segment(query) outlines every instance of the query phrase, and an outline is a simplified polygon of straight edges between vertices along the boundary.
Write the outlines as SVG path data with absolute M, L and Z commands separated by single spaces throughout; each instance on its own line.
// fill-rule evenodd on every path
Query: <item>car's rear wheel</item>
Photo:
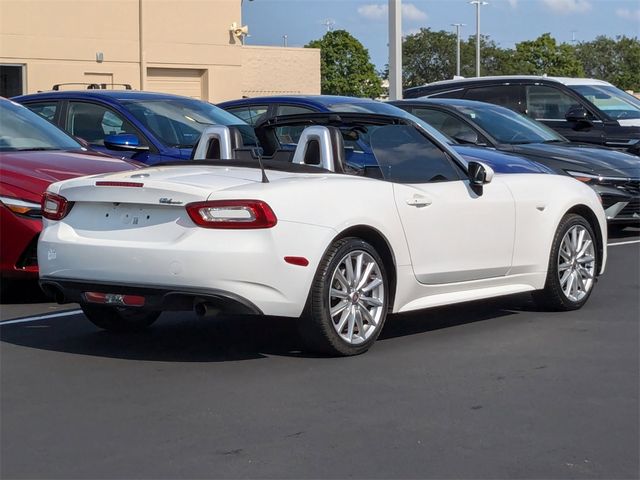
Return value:
M 81 308 L 86 317 L 95 325 L 100 328 L 111 332 L 124 333 L 136 332 L 141 331 L 148 327 L 156 321 L 161 312 L 155 311 L 146 311 L 131 307 L 110 307 L 82 304 Z
M 543 307 L 554 310 L 572 310 L 580 308 L 585 304 L 591 293 L 596 280 L 598 260 L 598 252 L 595 235 L 591 226 L 582 216 L 575 214 L 568 214 L 561 221 L 556 232 L 551 251 L 545 288 L 540 291 L 534 293 L 534 300 Z
M 378 337 L 385 321 L 388 307 L 388 281 L 383 261 L 377 252 L 369 243 L 357 238 L 345 238 L 336 242 L 329 248 L 320 264 L 312 285 L 306 309 L 301 321 L 301 332 L 308 346 L 312 350 L 326 354 L 344 356 L 360 354 L 368 350 Z

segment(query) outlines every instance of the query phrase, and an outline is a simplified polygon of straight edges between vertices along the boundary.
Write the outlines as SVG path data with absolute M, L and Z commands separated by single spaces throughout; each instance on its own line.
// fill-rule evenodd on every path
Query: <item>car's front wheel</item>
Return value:
M 131 307 L 111 307 L 97 306 L 86 304 L 81 304 L 81 308 L 86 317 L 95 325 L 100 328 L 109 331 L 119 333 L 128 333 L 141 331 L 148 327 L 156 321 L 161 312 L 155 311 L 146 311 Z
M 551 251 L 545 288 L 540 291 L 534 292 L 534 300 L 543 307 L 554 310 L 572 310 L 580 308 L 585 304 L 591 293 L 596 280 L 599 261 L 595 235 L 591 226 L 584 217 L 576 214 L 568 214 L 562 220 L 556 231 Z
M 379 336 L 385 322 L 388 306 L 389 284 L 383 261 L 372 245 L 358 238 L 345 238 L 336 242 L 329 248 L 320 264 L 312 285 L 305 313 L 301 320 L 301 332 L 309 348 L 326 354 L 343 356 L 354 355 L 367 351 Z

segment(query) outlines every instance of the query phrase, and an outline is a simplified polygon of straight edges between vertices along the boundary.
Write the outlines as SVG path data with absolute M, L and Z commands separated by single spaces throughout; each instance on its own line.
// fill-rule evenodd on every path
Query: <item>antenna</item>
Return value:
M 266 175 L 266 172 L 264 168 L 262 157 L 262 148 L 260 147 L 255 147 L 251 150 L 253 150 L 253 154 L 257 157 L 261 170 L 262 177 L 261 179 L 261 183 L 269 183 L 269 181 Z
M 329 32 L 333 30 L 333 26 L 336 24 L 335 20 L 327 18 L 321 23 L 326 27 L 326 31 Z

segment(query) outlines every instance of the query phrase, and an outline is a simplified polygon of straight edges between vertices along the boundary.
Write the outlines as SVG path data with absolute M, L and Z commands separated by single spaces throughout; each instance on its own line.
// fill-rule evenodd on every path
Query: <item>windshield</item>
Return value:
M 79 150 L 83 148 L 79 143 L 49 122 L 25 107 L 6 100 L 0 100 L 0 151 L 24 151 L 47 150 Z
M 206 127 L 217 124 L 230 126 L 235 125 L 246 125 L 241 119 L 213 105 L 199 100 L 184 98 L 166 98 L 154 100 L 136 100 L 123 102 L 126 109 L 147 128 L 152 131 L 154 135 L 166 145 L 178 148 L 192 148 Z
M 513 144 L 566 142 L 567 140 L 548 127 L 525 116 L 503 107 L 486 104 L 481 106 L 457 106 L 458 111 L 466 116 L 492 136 L 498 143 Z
M 608 116 L 613 119 L 636 119 L 640 118 L 640 100 L 629 94 L 611 85 L 572 85 L 569 87 L 587 99 Z

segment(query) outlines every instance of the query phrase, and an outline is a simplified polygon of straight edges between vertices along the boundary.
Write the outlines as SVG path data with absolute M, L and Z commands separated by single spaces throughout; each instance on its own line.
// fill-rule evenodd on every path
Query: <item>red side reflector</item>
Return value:
M 85 300 L 89 302 L 110 305 L 140 307 L 145 305 L 145 298 L 141 296 L 118 294 L 95 292 L 85 292 L 84 294 Z
M 143 187 L 144 184 L 139 182 L 131 182 L 109 181 L 96 181 L 95 185 L 97 186 L 101 186 L 124 187 Z
M 309 261 L 305 257 L 293 256 L 285 256 L 284 258 L 285 262 L 295 265 L 305 267 L 309 265 Z

